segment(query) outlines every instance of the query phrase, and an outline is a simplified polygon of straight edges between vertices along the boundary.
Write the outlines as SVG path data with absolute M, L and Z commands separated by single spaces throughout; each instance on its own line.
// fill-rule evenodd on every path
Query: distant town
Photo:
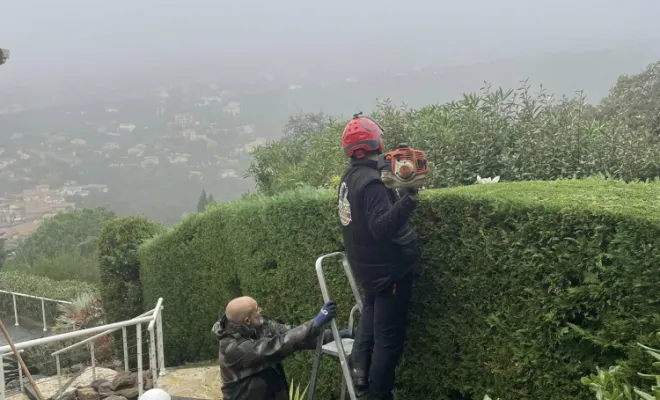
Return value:
M 0 199 L 0 241 L 4 241 L 9 249 L 13 244 L 34 232 L 43 221 L 61 212 L 70 211 L 76 209 L 75 197 L 85 197 L 93 193 L 107 193 L 108 189 L 106 185 L 99 184 L 79 185 L 74 181 L 69 181 L 61 188 L 52 188 L 48 185 L 38 185 L 33 188 L 24 190 L 20 193 L 5 197 Z

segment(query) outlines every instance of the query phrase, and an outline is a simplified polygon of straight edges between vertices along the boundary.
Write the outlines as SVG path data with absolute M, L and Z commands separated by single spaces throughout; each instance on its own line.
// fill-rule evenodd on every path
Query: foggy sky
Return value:
M 315 68 L 319 66 L 363 69 L 375 65 L 389 64 L 403 68 L 430 64 L 446 65 L 531 54 L 598 49 L 660 39 L 660 0 L 558 0 L 543 2 L 539 0 L 398 0 L 336 0 L 330 1 L 304 0 L 53 0 L 4 1 L 0 7 L 0 47 L 12 49 L 11 60 L 1 68 L 0 85 L 7 83 L 107 78 L 127 74 L 137 75 L 174 69 L 194 72 L 206 68 L 218 68 L 227 71 L 267 71 L 279 68 Z

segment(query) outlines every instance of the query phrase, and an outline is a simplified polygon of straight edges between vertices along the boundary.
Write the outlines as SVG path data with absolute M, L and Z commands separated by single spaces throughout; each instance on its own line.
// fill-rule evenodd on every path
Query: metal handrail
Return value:
M 111 329 L 125 327 L 149 322 L 152 317 L 142 317 L 136 319 L 118 322 L 101 326 L 83 329 L 77 331 L 69 332 L 26 341 L 14 344 L 17 349 L 25 349 L 40 345 L 46 344 L 63 340 L 71 339 L 96 333 Z M 12 348 L 8 345 L 0 346 L 0 352 L 6 352 Z
M 100 333 L 69 346 L 51 353 L 51 356 L 55 356 L 77 347 L 81 345 L 97 339 L 112 333 L 124 327 L 118 328 L 110 329 Z M 140 318 L 149 317 L 155 310 L 151 310 L 144 313 L 128 321 L 136 320 Z
M 44 297 L 36 296 L 15 292 L 8 291 L 4 290 L 0 290 L 0 293 L 3 293 L 12 295 L 13 304 L 15 321 L 15 326 L 19 326 L 18 311 L 16 303 L 16 296 L 34 299 L 41 301 L 42 311 L 43 327 L 43 331 L 46 332 L 47 331 L 47 327 L 45 311 L 45 301 L 54 302 L 60 304 L 72 304 L 72 302 L 63 300 L 52 299 Z

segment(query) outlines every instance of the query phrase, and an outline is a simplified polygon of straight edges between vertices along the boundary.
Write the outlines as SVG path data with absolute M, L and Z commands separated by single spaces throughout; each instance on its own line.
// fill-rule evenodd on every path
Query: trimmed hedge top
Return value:
M 611 365 L 622 359 L 633 365 L 641 358 L 636 341 L 656 346 L 657 339 L 646 333 L 660 325 L 660 293 L 655 289 L 660 283 L 660 213 L 654 206 L 660 198 L 660 184 L 625 183 L 598 179 L 490 184 L 422 192 L 414 220 L 422 248 L 422 276 L 415 282 L 408 342 L 398 373 L 398 396 L 402 399 L 451 399 L 482 398 L 485 393 L 504 399 L 561 399 L 590 397 L 580 379 L 598 365 Z M 162 295 L 167 305 L 164 315 L 168 361 L 175 364 L 217 357 L 217 347 L 208 330 L 232 297 L 252 295 L 270 316 L 282 322 L 299 323 L 313 317 L 322 303 L 313 263 L 320 255 L 343 249 L 336 213 L 335 191 L 329 190 L 300 190 L 272 197 L 261 197 L 225 204 L 185 218 L 181 223 L 140 247 L 141 277 L 145 303 L 151 304 Z M 329 265 L 327 278 L 331 295 L 340 305 L 339 325 L 345 326 L 353 301 L 344 274 Z M 308 380 L 312 353 L 296 354 L 285 362 L 289 376 L 298 381 Z M 331 361 L 323 367 L 319 398 L 325 398 L 339 387 L 339 367 Z
M 542 207 L 550 211 L 566 211 L 575 212 L 584 211 L 596 214 L 604 213 L 624 216 L 628 218 L 639 218 L 649 221 L 660 221 L 660 182 L 646 183 L 628 183 L 621 181 L 596 178 L 566 180 L 521 182 L 512 182 L 493 184 L 484 184 L 421 192 L 420 198 L 432 200 L 436 198 L 458 196 L 477 200 L 481 199 L 493 203 L 514 203 L 520 206 Z

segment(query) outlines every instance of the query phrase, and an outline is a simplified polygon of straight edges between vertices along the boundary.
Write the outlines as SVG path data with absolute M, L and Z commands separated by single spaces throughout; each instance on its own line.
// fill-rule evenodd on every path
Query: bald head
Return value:
M 230 301 L 226 307 L 225 314 L 228 320 L 233 323 L 239 325 L 259 326 L 262 322 L 261 314 L 261 310 L 258 306 L 257 302 L 251 297 L 244 296 L 236 298 Z

